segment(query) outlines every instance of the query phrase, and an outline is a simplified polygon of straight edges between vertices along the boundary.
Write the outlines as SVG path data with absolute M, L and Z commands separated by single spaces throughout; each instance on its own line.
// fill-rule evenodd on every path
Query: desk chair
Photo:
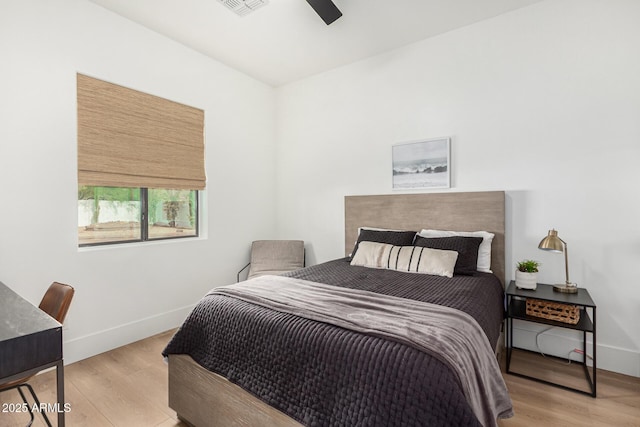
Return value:
M 74 293 L 74 288 L 68 285 L 54 282 L 50 286 L 44 295 L 39 306 L 40 309 L 62 324 L 69 309 Z M 32 387 L 27 382 L 37 374 L 30 376 L 2 384 L 0 384 L 0 392 L 17 389 L 24 403 L 31 409 L 32 407 L 28 402 L 22 389 L 26 388 L 31 394 L 38 407 L 42 407 Z M 53 427 L 44 411 L 43 410 L 41 413 L 47 425 Z M 31 426 L 34 420 L 34 413 L 30 410 L 31 419 L 27 426 Z
M 305 262 L 304 241 L 298 240 L 260 240 L 252 242 L 251 255 L 250 262 L 237 273 L 237 281 L 240 282 L 240 273 L 250 266 L 247 279 L 269 274 L 273 275 L 277 275 L 305 267 Z

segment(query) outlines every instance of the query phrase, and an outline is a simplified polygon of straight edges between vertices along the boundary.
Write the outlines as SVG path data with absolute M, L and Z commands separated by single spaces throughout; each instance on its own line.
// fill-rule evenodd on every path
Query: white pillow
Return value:
M 469 237 L 482 237 L 483 240 L 478 249 L 477 270 L 483 272 L 492 273 L 491 266 L 491 245 L 495 234 L 484 231 L 467 232 L 463 231 L 454 231 L 436 230 L 424 229 L 417 234 L 425 238 L 442 237 L 462 236 Z
M 365 241 L 360 242 L 358 250 L 351 261 L 351 265 L 375 268 L 391 269 L 406 272 L 429 274 L 447 277 L 452 277 L 458 254 L 456 251 L 441 250 L 414 246 L 395 246 L 388 244 Z

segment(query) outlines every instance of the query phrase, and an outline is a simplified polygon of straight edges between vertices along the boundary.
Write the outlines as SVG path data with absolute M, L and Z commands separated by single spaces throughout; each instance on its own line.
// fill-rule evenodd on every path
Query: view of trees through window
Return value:
M 80 246 L 110 243 L 115 243 L 194 236 L 198 235 L 198 217 L 197 190 L 187 190 L 132 188 L 82 186 L 78 190 L 78 233 Z

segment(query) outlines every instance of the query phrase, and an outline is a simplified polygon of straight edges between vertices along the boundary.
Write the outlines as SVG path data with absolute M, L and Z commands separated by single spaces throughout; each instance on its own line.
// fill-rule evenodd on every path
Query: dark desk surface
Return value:
M 62 325 L 38 308 L 17 294 L 0 281 L 0 380 L 7 380 L 11 377 L 62 360 Z
M 9 382 L 33 375 L 44 369 L 56 366 L 57 400 L 58 409 L 57 411 L 58 427 L 65 427 L 64 399 L 64 376 L 62 330 L 62 325 L 38 308 L 17 294 L 0 281 L 0 383 Z

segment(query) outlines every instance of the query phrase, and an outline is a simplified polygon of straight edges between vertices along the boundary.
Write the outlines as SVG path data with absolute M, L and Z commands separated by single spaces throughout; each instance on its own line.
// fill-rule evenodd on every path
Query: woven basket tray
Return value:
M 580 309 L 578 306 L 535 299 L 527 298 L 526 301 L 526 314 L 530 316 L 538 317 L 561 322 L 571 324 L 577 324 L 580 317 Z

